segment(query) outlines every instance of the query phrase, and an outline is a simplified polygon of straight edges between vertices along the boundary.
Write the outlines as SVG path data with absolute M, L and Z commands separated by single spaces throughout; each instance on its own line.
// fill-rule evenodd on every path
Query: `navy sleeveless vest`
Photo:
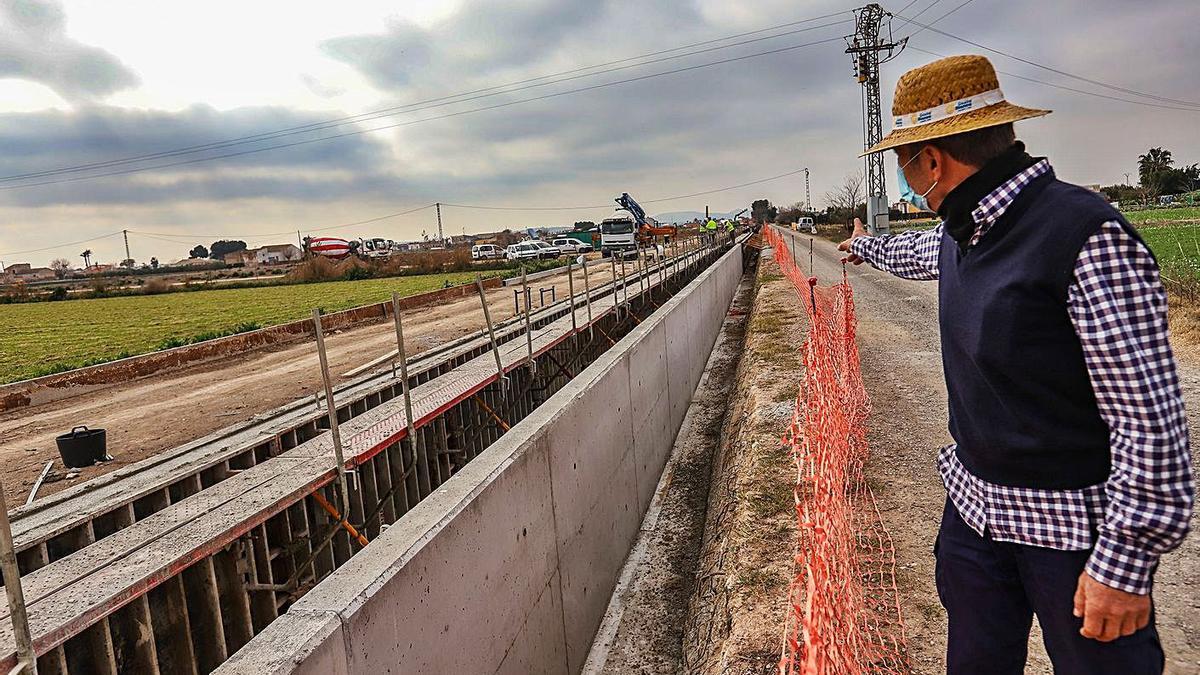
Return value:
M 964 253 L 948 234 L 943 236 L 939 257 L 939 316 L 944 368 L 949 396 L 949 430 L 957 443 L 957 457 L 972 474 L 994 484 L 1046 489 L 1076 489 L 1106 481 L 1110 470 L 1108 426 L 1100 417 L 1080 343 L 1069 318 L 1067 296 L 1078 254 L 1086 241 L 1107 221 L 1117 221 L 1136 238 L 1138 233 L 1104 200 L 1086 189 L 1057 180 L 1051 171 L 1029 183 L 977 244 Z

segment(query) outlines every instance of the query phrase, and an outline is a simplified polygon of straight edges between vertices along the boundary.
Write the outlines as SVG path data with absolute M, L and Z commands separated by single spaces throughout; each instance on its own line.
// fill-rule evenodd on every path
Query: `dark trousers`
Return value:
M 1073 596 L 1090 551 L 1064 551 L 992 540 L 990 536 L 981 537 L 964 522 L 951 502 L 947 500 L 935 548 L 937 591 L 949 618 L 947 661 L 949 675 L 1023 674 L 1032 620 L 1035 613 L 1043 632 L 1045 648 L 1058 675 L 1159 674 L 1164 668 L 1164 657 L 1152 616 L 1150 624 L 1134 634 L 1105 644 L 1079 635 L 1083 620 L 1073 615 Z

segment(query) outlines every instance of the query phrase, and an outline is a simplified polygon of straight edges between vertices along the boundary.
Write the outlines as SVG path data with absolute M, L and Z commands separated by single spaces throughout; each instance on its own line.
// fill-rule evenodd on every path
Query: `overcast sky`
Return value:
M 178 260 L 193 245 L 228 236 L 257 245 L 296 239 L 276 233 L 321 228 L 404 211 L 434 202 L 516 207 L 602 205 L 626 190 L 642 201 L 735 185 L 810 167 L 813 202 L 861 165 L 860 91 L 840 41 L 477 112 L 481 108 L 831 38 L 852 32 L 852 2 L 685 0 L 489 0 L 317 3 L 217 0 L 199 3 L 153 0 L 0 0 L 0 176 L 8 177 L 186 148 L 411 104 L 786 24 L 793 25 L 736 39 L 758 42 L 652 63 L 594 76 L 574 71 L 570 81 L 455 103 L 435 100 L 382 118 L 242 145 L 93 168 L 91 174 L 180 162 L 381 127 L 375 131 L 206 162 L 40 186 L 20 185 L 88 176 L 80 172 L 0 182 L 0 261 L 44 264 L 56 256 L 78 260 L 85 246 L 107 263 L 124 258 L 120 236 L 39 252 L 27 250 L 82 240 L 120 230 L 185 236 L 176 243 L 139 234 L 129 237 L 135 259 Z M 1064 71 L 1166 98 L 1200 100 L 1200 11 L 1195 0 L 975 0 L 937 24 L 939 29 Z M 1168 147 L 1181 163 L 1200 162 L 1200 111 L 1150 107 L 1075 93 L 999 75 L 1009 101 L 1054 110 L 1053 116 L 1017 124 L 1032 153 L 1049 155 L 1061 178 L 1082 184 L 1136 180 L 1136 156 L 1152 146 Z M 573 211 L 495 211 L 445 207 L 442 217 L 447 234 L 603 219 L 610 207 Z M 651 204 L 647 211 L 738 210 L 761 196 L 783 205 L 804 199 L 803 174 L 718 194 Z M 433 209 L 327 233 L 409 239 L 437 230 Z M 1132 97 L 985 52 L 1001 71 L 1122 98 Z M 883 68 L 884 109 L 900 73 L 935 58 L 911 48 Z M 912 39 L 911 46 L 943 54 L 978 53 L 980 49 L 925 30 Z M 960 5 L 962 0 L 917 0 L 906 14 L 929 22 Z M 898 37 L 917 29 L 897 17 Z M 845 10 L 843 14 L 800 25 L 795 22 Z

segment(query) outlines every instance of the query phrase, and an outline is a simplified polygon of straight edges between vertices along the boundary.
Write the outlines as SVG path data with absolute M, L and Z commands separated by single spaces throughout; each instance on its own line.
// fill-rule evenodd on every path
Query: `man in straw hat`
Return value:
M 1098 195 L 1056 179 L 1048 160 L 1029 156 L 1014 134 L 1013 122 L 1050 113 L 1007 103 L 990 62 L 982 56 L 955 56 L 906 72 L 895 89 L 893 131 L 867 153 L 896 150 L 901 197 L 920 208 L 936 211 L 943 221 L 933 230 L 869 237 L 856 219 L 854 235 L 839 246 L 853 263 L 865 262 L 903 278 L 939 281 L 939 320 L 953 445 L 943 449 L 937 461 L 948 495 L 935 548 L 937 589 L 949 616 L 948 670 L 953 673 L 1023 673 L 1032 618 L 1036 614 L 1057 673 L 1159 673 L 1165 660 L 1154 625 L 1150 594 L 1159 556 L 1175 548 L 1186 534 L 1194 501 L 1188 432 L 1174 358 L 1167 337 L 1167 303 L 1154 258 L 1133 227 Z

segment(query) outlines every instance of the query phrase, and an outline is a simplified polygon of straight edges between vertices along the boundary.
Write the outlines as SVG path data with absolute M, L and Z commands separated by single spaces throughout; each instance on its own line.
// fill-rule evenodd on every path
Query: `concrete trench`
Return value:
M 370 594 L 402 591 L 373 572 L 382 563 L 400 578 L 417 572 L 411 559 L 442 551 L 441 572 L 454 571 L 453 558 L 460 556 L 463 577 L 479 558 L 503 559 L 508 548 L 446 548 L 447 534 L 486 512 L 493 517 L 473 523 L 478 531 L 528 521 L 512 540 L 528 552 L 517 567 L 495 567 L 483 582 L 527 580 L 528 553 L 555 539 L 546 532 L 585 513 L 549 499 L 526 511 L 521 503 L 483 509 L 484 496 L 509 483 L 551 447 L 573 451 L 626 441 L 617 476 L 613 465 L 597 464 L 596 475 L 613 477 L 622 513 L 608 512 L 618 566 L 628 548 L 626 524 L 639 522 L 741 271 L 741 248 L 730 250 L 698 250 L 659 270 L 644 270 L 592 324 L 555 341 L 544 337 L 571 312 L 563 302 L 531 317 L 540 344 L 531 364 L 512 362 L 505 382 L 494 379 L 429 411 L 419 422 L 414 452 L 395 433 L 378 436 L 383 410 L 400 393 L 395 378 L 365 378 L 336 393 L 340 419 L 363 430 L 349 441 L 370 445 L 356 464 L 348 517 L 373 544 L 362 549 L 318 503 L 337 501 L 328 474 L 303 474 L 327 459 L 328 444 L 318 406 L 305 404 L 214 439 L 202 439 L 181 451 L 63 493 L 41 507 L 13 515 L 41 672 L 325 672 L 313 639 L 358 617 L 348 608 L 372 606 Z M 539 654 L 515 655 L 516 643 L 486 654 L 447 654 L 434 634 L 409 646 L 440 652 L 427 658 L 501 658 L 489 672 L 577 672 L 614 580 L 606 571 L 614 554 L 594 548 L 605 539 L 588 536 L 573 547 L 557 540 L 553 577 L 535 591 L 539 619 L 548 603 L 558 606 L 561 659 L 541 660 Z M 410 372 L 410 385 L 439 394 L 435 385 L 491 353 L 468 340 L 429 356 L 426 367 Z M 561 422 L 568 417 L 588 426 L 583 408 L 612 396 L 627 400 L 628 430 L 595 424 L 590 436 L 576 437 Z M 410 637 L 430 631 L 428 598 L 411 597 L 415 611 L 374 620 L 399 622 Z M 521 325 L 502 328 L 507 358 L 526 343 Z M 333 671 L 364 672 L 370 667 L 347 652 Z M 512 497 L 536 499 L 550 483 L 535 481 Z M 354 587 L 352 602 L 331 611 L 327 602 Z M 509 605 L 499 599 L 516 586 L 480 596 L 485 605 Z M 560 497 L 588 492 L 578 484 L 559 486 Z M 8 646 L 3 663 L 12 662 L 12 635 L 6 628 L 0 637 Z M 363 631 L 359 645 L 389 648 Z M 557 561 L 575 554 L 584 571 Z M 429 593 L 454 595 L 451 588 L 429 584 Z M 539 547 L 527 545 L 531 531 L 540 531 Z M 465 604 L 447 603 L 453 613 L 470 612 Z M 572 461 L 572 474 L 582 461 L 595 459 L 585 454 Z M 279 638 L 297 649 L 280 651 Z M 453 672 L 430 667 L 411 672 Z M 499 634 L 515 626 L 494 624 Z M 75 584 L 86 597 L 71 596 Z

